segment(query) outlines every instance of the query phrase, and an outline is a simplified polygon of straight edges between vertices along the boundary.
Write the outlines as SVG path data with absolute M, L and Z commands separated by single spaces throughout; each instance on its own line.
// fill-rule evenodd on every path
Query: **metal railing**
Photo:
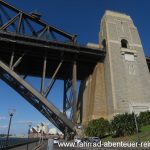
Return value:
M 45 149 L 46 150 L 47 148 L 48 142 L 46 141 L 48 140 L 44 141 L 35 147 L 33 150 L 44 150 Z

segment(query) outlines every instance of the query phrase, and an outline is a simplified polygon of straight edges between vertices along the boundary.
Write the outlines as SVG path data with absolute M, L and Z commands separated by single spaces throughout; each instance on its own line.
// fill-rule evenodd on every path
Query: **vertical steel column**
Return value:
M 22 19 L 23 13 L 20 13 L 19 21 L 17 29 L 17 33 L 21 33 L 20 32 L 22 21 Z
M 12 67 L 14 59 L 14 51 L 13 51 L 11 56 L 10 65 L 11 70 L 12 68 Z
M 66 115 L 66 102 L 67 98 L 66 93 L 67 89 L 66 86 L 67 82 L 68 81 L 64 80 L 64 89 L 63 102 L 63 114 Z
M 76 119 L 77 119 L 76 115 L 77 111 L 76 112 L 77 108 L 77 95 L 76 88 L 77 74 L 77 69 L 76 62 L 75 60 L 73 64 L 72 77 L 72 84 L 73 98 L 73 122 L 76 123 Z
M 14 114 L 10 114 L 10 117 L 8 130 L 6 141 L 6 146 L 8 146 L 9 140 L 9 136 L 11 123 L 13 115 Z
M 68 80 L 64 79 L 64 89 L 63 102 L 63 113 L 66 117 L 66 110 L 67 108 L 66 109 L 67 99 L 67 94 L 66 96 L 67 88 L 67 81 Z M 64 136 L 64 137 L 67 142 L 67 127 L 65 127 Z
M 40 91 L 43 96 L 44 93 L 44 85 L 46 72 L 47 58 L 45 55 L 43 66 L 43 71 L 41 83 L 41 90 Z

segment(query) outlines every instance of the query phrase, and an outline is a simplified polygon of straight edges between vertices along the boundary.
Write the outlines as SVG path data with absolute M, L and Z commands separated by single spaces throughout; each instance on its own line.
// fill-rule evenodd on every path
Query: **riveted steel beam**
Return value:
M 46 71 L 47 61 L 47 57 L 46 56 L 44 57 L 43 70 L 41 82 L 41 90 L 40 91 L 43 96 L 44 93 L 44 87 L 45 79 Z
M 44 93 L 46 96 L 47 97 L 55 81 L 55 78 L 59 70 L 63 63 L 63 60 L 62 60 L 57 67 L 48 85 Z
M 20 27 L 22 20 L 23 19 L 27 20 L 28 19 L 35 23 L 40 25 L 44 27 L 48 27 L 50 30 L 51 31 L 52 31 L 68 39 L 73 42 L 77 41 L 76 40 L 76 35 L 72 35 L 64 31 L 53 26 L 49 25 L 41 20 L 42 19 L 38 19 L 31 14 L 28 14 L 24 12 L 9 4 L 1 0 L 0 3 L 0 5 L 7 8 L 16 13 L 17 13 L 16 17 L 12 18 L 10 21 L 5 24 L 7 26 L 13 23 L 16 18 L 17 20 L 17 17 L 21 14 L 19 25 L 17 29 L 17 33 L 18 31 L 18 30 L 21 26 Z M 31 30 L 31 25 L 28 24 L 30 24 L 29 21 L 26 21 L 27 23 L 30 27 Z M 4 10 L 3 12 L 8 16 L 5 11 L 2 7 L 3 11 Z M 32 32 L 35 33 L 37 32 Z M 8 18 L 10 17 L 6 17 Z M 34 31 L 33 29 L 32 31 Z M 3 28 L 4 30 L 4 27 Z
M 47 99 L 43 96 L 36 90 L 25 81 L 12 70 L 8 67 L 1 61 L 0 62 L 0 75 L 1 79 L 5 81 L 6 83 L 12 87 L 30 103 L 44 115 L 53 123 L 54 123 L 63 133 L 66 127 L 70 133 L 73 132 L 75 133 L 74 128 L 74 124 L 61 113 L 54 105 L 47 101 Z M 38 104 L 40 103 L 41 105 Z
M 75 60 L 73 64 L 72 80 L 72 84 L 73 98 L 73 122 L 76 123 L 77 119 L 76 115 L 77 111 L 77 93 L 76 89 L 77 75 L 77 65 Z

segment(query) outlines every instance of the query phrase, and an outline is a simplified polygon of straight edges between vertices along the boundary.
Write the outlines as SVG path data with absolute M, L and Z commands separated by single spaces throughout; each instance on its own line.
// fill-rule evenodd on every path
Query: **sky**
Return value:
M 77 34 L 77 42 L 84 45 L 89 42 L 94 43 L 98 43 L 98 35 L 100 28 L 100 21 L 103 15 L 106 10 L 111 10 L 124 13 L 130 15 L 138 29 L 144 49 L 145 55 L 150 56 L 150 46 L 149 42 L 150 28 L 150 2 L 146 0 L 20 0 L 4 0 L 7 2 L 28 13 L 35 11 L 39 12 L 42 16 L 42 20 L 43 20 L 49 24 L 61 29 L 72 34 Z M 16 134 L 26 134 L 28 129 L 29 122 L 32 122 L 32 127 L 41 122 L 49 123 L 49 127 L 53 127 L 45 117 L 44 117 L 34 108 L 25 100 L 12 89 L 2 81 L 0 79 L 0 133 L 6 133 L 7 131 L 9 118 L 8 111 L 11 108 L 15 108 L 16 112 L 13 118 L 11 130 L 11 133 Z M 62 111 L 62 100 L 63 92 L 62 94 L 63 84 L 61 81 L 57 81 L 49 97 L 50 101 L 54 104 Z M 27 80 L 30 84 L 36 88 L 39 88 L 40 79 L 38 78 L 28 77 Z M 60 91 L 59 93 L 56 91 Z

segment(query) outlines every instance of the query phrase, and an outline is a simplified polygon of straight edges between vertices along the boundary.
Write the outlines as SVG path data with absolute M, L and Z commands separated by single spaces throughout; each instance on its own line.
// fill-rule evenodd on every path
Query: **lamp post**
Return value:
M 42 131 L 41 136 L 42 134 L 41 138 L 42 143 L 43 141 L 43 132 L 44 134 L 43 129 L 44 125 L 45 124 L 41 123 L 42 129 L 41 133 Z
M 29 122 L 28 125 L 29 126 L 28 133 L 28 138 L 29 140 L 30 131 L 32 124 L 32 122 Z
M 137 138 L 138 144 L 140 144 L 140 140 L 139 131 L 137 120 L 136 114 L 135 114 L 133 106 L 130 101 L 127 101 L 130 105 L 131 105 L 133 114 L 134 116 L 134 120 L 136 128 Z M 126 101 L 122 101 L 122 102 L 126 102 Z M 130 107 L 129 108 L 130 110 Z
M 39 131 L 39 126 L 37 126 L 37 139 L 39 135 L 38 133 Z
M 136 130 L 137 134 L 138 144 L 140 144 L 140 140 L 139 131 L 137 120 L 136 116 L 134 111 L 133 110 L 135 124 L 136 126 Z
M 7 136 L 6 141 L 6 146 L 8 146 L 8 143 L 10 130 L 12 119 L 12 118 L 16 111 L 15 109 L 9 109 L 8 113 L 9 113 L 10 118 L 9 123 Z

